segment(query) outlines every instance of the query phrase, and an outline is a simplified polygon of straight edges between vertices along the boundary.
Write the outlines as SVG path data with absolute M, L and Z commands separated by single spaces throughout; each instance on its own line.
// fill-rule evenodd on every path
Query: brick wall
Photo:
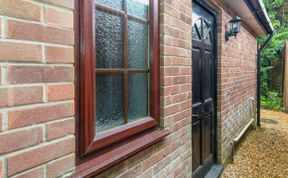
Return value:
M 114 177 L 118 176 L 122 178 L 131 177 L 147 178 L 156 177 L 160 178 L 167 177 L 191 177 L 192 168 L 191 131 L 191 71 L 191 24 L 192 6 L 190 0 L 160 0 L 160 21 L 161 25 L 160 29 L 161 57 L 160 55 L 161 66 L 161 126 L 171 131 L 170 135 L 158 143 L 121 163 L 99 175 L 98 177 Z
M 231 20 L 235 13 L 220 0 L 213 0 L 209 2 L 219 12 L 218 21 L 218 27 L 217 31 L 218 35 L 217 50 L 218 54 L 217 65 L 218 76 L 217 93 L 218 97 L 217 104 L 217 125 L 218 161 L 225 165 L 231 156 L 231 142 L 251 119 L 253 108 L 251 100 L 248 99 L 253 97 L 256 101 L 256 76 L 257 68 L 256 64 L 257 42 L 255 33 L 244 23 L 242 23 L 241 32 L 237 34 L 237 38 L 231 37 L 227 43 L 225 40 L 225 25 Z
M 74 4 L 73 0 L 0 0 L 0 99 L 0 177 L 38 177 L 55 177 L 68 173 L 73 169 L 75 160 L 74 152 L 75 148 L 74 129 L 74 87 L 73 83 L 74 79 L 74 71 L 73 65 L 74 61 L 73 52 L 74 37 L 73 30 L 73 14 Z
M 74 42 L 73 23 L 73 14 L 74 4 L 73 0 L 0 0 L 0 121 L 0 177 L 55 177 L 68 174 L 74 169 L 75 159 L 75 146 L 74 95 L 74 69 L 73 46 Z M 191 17 L 192 13 L 191 0 L 160 0 L 161 84 L 161 127 L 171 130 L 171 134 L 161 141 L 102 173 L 99 177 L 160 177 L 191 177 L 192 164 L 191 135 L 192 62 L 191 55 Z M 251 97 L 256 98 L 256 41 L 254 33 L 244 24 L 239 35 L 225 43 L 225 26 L 235 13 L 225 6 L 221 0 L 209 0 L 210 4 L 219 12 L 218 21 L 218 60 L 218 102 L 217 120 L 218 124 L 218 156 L 220 162 L 225 163 L 231 154 L 231 140 L 250 119 L 251 106 L 248 99 Z

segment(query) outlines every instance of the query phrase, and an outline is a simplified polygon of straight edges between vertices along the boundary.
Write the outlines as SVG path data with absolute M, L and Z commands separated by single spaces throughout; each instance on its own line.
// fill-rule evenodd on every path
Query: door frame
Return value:
M 213 132 L 215 139 L 214 137 L 213 146 L 213 152 L 215 164 L 218 162 L 218 158 L 217 160 L 218 154 L 218 145 L 217 147 L 218 139 L 217 135 L 218 129 L 217 131 L 218 115 L 218 104 L 217 106 L 218 101 L 218 97 L 217 93 L 218 89 L 217 83 L 218 85 L 218 78 L 217 73 L 218 75 L 218 68 L 217 70 L 218 64 L 218 53 L 217 49 L 218 39 L 217 31 L 218 25 L 218 17 L 219 13 L 215 8 L 214 9 L 210 3 L 206 2 L 206 0 L 192 0 L 192 1 L 213 15 L 214 19 L 214 23 L 215 25 L 213 31 L 214 39 L 215 39 L 212 44 L 213 53 L 212 55 L 214 59 L 213 62 L 212 66 L 213 70 L 212 77 L 214 87 L 213 92 L 214 102 L 213 100 L 214 108 L 214 115 Z M 192 10 L 192 16 L 193 14 L 193 8 Z M 193 149 L 192 151 L 192 157 L 193 155 Z M 191 29 L 193 27 L 193 23 L 192 25 Z M 192 42 L 192 38 L 191 36 L 191 40 Z M 192 65 L 192 69 L 193 71 L 193 67 Z M 192 80 L 192 84 L 193 86 L 193 82 Z

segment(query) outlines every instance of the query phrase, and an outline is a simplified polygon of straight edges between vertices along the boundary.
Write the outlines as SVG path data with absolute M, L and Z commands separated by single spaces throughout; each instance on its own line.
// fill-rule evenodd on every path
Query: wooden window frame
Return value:
M 169 131 L 159 129 L 160 107 L 160 71 L 159 48 L 159 9 L 158 0 L 150 0 L 150 46 L 149 54 L 150 70 L 150 116 L 118 127 L 95 137 L 95 107 L 96 101 L 95 76 L 96 72 L 95 57 L 95 26 L 94 11 L 96 7 L 94 0 L 75 0 L 75 81 L 76 85 L 75 96 L 75 114 L 77 119 L 76 126 L 76 163 L 77 165 L 76 174 L 82 177 L 94 175 L 110 167 L 143 149 L 153 144 L 169 134 Z M 102 69 L 97 71 L 98 73 L 115 72 L 120 72 L 128 76 L 127 65 L 128 51 L 125 50 L 124 55 L 126 61 L 124 65 L 125 69 Z M 124 17 L 124 23 L 128 23 L 128 18 L 132 18 L 143 23 L 143 19 L 130 16 L 126 14 L 122 14 Z M 112 10 L 112 8 L 101 5 L 101 9 L 107 11 Z M 134 72 L 148 72 L 141 69 L 128 69 Z M 128 45 L 128 40 L 125 41 L 123 45 Z M 128 85 L 127 80 L 123 85 Z
M 130 68 L 128 62 L 129 62 L 128 51 L 128 42 L 129 38 L 128 33 L 128 24 L 129 20 L 132 20 L 142 24 L 148 24 L 149 26 L 149 20 L 144 19 L 128 14 L 128 4 L 127 0 L 125 0 L 124 3 L 124 8 L 123 12 L 122 10 L 115 9 L 111 7 L 96 3 L 95 4 L 96 9 L 100 10 L 100 11 L 115 15 L 124 19 L 123 28 L 123 33 L 124 61 L 124 66 L 121 68 L 97 68 L 96 66 L 95 70 L 96 74 L 124 74 L 124 103 L 123 101 L 124 109 L 124 124 L 128 124 L 128 99 L 129 95 L 128 90 L 129 86 L 128 79 L 128 75 L 131 73 L 150 73 L 150 72 L 149 68 Z M 110 136 L 106 134 L 97 139 L 100 143 L 102 139 Z M 120 131 L 112 131 L 116 133 L 122 132 Z M 123 130 L 128 130 L 124 126 Z M 145 118 L 151 120 L 150 122 L 153 122 L 150 118 Z M 142 128 L 144 129 L 147 127 L 145 126 Z M 101 145 L 99 142 L 98 147 Z M 141 125 L 141 123 L 138 124 Z M 134 126 L 135 128 L 135 123 Z

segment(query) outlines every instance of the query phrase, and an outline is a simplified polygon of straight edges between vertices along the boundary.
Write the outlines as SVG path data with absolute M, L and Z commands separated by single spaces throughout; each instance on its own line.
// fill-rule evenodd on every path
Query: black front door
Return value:
M 207 173 L 214 163 L 215 159 L 215 102 L 215 59 L 214 50 L 215 38 L 214 34 L 215 22 L 214 16 L 207 10 L 199 4 L 193 3 L 193 10 L 192 18 L 193 16 L 192 37 L 192 59 L 193 63 L 192 65 L 193 71 L 192 75 L 193 79 L 192 90 L 193 101 L 192 110 L 193 113 L 192 118 L 192 137 L 193 177 L 203 177 Z

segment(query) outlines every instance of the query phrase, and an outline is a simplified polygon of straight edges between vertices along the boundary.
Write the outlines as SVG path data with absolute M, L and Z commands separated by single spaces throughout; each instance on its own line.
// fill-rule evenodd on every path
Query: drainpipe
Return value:
M 260 87 L 261 83 L 261 53 L 263 50 L 267 45 L 272 38 L 274 34 L 274 30 L 273 32 L 269 34 L 269 36 L 266 40 L 263 45 L 258 48 L 257 53 L 257 126 L 261 127 L 260 118 L 261 101 L 261 91 Z
M 244 0 L 244 1 L 259 23 L 269 36 L 266 40 L 263 45 L 258 48 L 257 53 L 257 125 L 260 126 L 260 111 L 261 107 L 260 88 L 260 83 L 261 77 L 260 79 L 261 71 L 261 54 L 262 50 L 266 47 L 269 41 L 270 41 L 274 34 L 274 29 L 267 12 L 265 8 L 265 6 L 263 0 Z

